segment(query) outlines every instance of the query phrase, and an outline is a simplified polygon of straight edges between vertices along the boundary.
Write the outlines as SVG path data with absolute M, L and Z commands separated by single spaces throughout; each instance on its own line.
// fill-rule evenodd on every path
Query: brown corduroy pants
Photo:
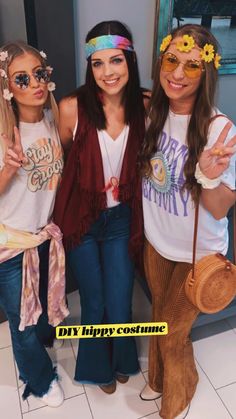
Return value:
M 185 279 L 191 267 L 191 263 L 177 262 L 166 259 L 157 252 L 146 239 L 145 243 L 144 254 L 145 272 L 152 297 L 152 321 L 156 322 L 160 322 L 164 321 L 168 323 L 168 335 L 162 336 L 150 336 L 149 359 L 149 384 L 152 389 L 163 394 L 160 416 L 165 419 L 172 419 L 182 412 L 190 402 L 195 392 L 198 380 L 198 375 L 194 361 L 192 344 L 189 337 L 192 325 L 199 312 L 188 300 L 185 295 L 184 286 Z

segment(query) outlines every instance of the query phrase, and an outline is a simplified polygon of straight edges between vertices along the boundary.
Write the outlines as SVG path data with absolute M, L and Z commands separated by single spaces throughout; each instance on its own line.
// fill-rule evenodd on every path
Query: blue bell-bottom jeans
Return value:
M 132 319 L 131 311 L 134 274 L 134 267 L 128 253 L 128 244 L 130 232 L 130 222 L 131 210 L 127 205 L 121 204 L 113 208 L 102 211 L 98 219 L 92 226 L 88 233 L 84 236 L 81 244 L 68 253 L 68 261 L 78 285 L 81 304 L 81 325 L 89 325 L 108 323 L 130 323 Z M 86 338 L 80 340 L 75 373 L 75 380 L 85 383 L 108 384 L 114 380 L 117 373 L 125 375 L 131 375 L 137 373 L 139 368 L 135 340 L 131 337 L 116 337 L 114 338 Z
M 53 328 L 48 324 L 47 309 L 48 266 L 49 240 L 38 247 L 40 261 L 40 298 L 43 311 L 36 326 L 27 326 L 24 331 L 19 331 L 20 317 L 20 307 L 22 283 L 22 269 L 23 253 L 20 254 L 0 264 L 0 305 L 9 320 L 9 325 L 11 334 L 13 350 L 19 371 L 21 379 L 27 384 L 23 396 L 24 399 L 31 393 L 40 397 L 47 392 L 53 379 L 56 377 L 51 360 L 43 344 L 50 336 Z

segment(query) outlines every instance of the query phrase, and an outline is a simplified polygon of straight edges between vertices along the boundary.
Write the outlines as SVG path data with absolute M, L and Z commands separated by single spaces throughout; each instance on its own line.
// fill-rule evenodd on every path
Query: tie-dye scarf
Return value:
M 65 256 L 62 241 L 62 234 L 58 226 L 51 222 L 41 230 L 38 234 L 34 234 L 13 229 L 0 224 L 0 263 L 1 263 L 23 252 L 24 252 L 22 270 L 22 289 L 19 331 L 23 331 L 27 325 L 28 326 L 37 324 L 38 319 L 42 311 L 39 295 L 39 263 L 38 246 L 47 240 L 51 239 L 49 253 L 48 298 L 48 312 L 49 324 L 56 327 L 69 313 L 65 300 Z

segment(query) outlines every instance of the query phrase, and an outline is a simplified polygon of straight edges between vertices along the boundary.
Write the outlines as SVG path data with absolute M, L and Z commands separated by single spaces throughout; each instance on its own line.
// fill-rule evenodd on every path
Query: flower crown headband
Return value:
M 133 45 L 132 44 L 130 40 L 124 37 L 117 35 L 104 35 L 90 39 L 85 45 L 85 47 L 86 59 L 87 59 L 95 52 L 100 50 L 109 49 L 120 49 L 130 51 L 134 51 Z
M 8 86 L 8 81 L 7 72 L 2 68 L 0 68 L 0 77 L 4 79 L 6 86 L 6 88 L 3 88 L 3 97 L 5 100 L 10 102 L 13 96 L 13 93 L 9 91 Z M 0 64 L 6 62 L 7 62 L 8 56 L 8 52 L 6 51 L 1 51 L 0 54 Z M 55 90 L 56 86 L 54 82 L 49 82 L 47 85 L 49 93 Z M 47 58 L 47 56 L 45 52 L 43 51 L 38 52 L 45 61 Z M 49 66 L 45 66 L 46 70 L 48 70 L 49 74 L 51 75 L 53 68 Z
M 217 70 L 221 65 L 220 62 L 221 56 L 217 53 L 215 53 L 214 48 L 215 47 L 211 44 L 206 43 L 203 48 L 200 49 L 200 53 L 201 59 L 207 63 L 211 63 L 214 59 L 214 65 Z M 184 52 L 190 52 L 195 46 L 195 42 L 192 36 L 190 36 L 186 34 L 185 36 L 184 34 L 181 40 L 177 42 L 176 47 L 179 51 Z M 172 35 L 170 34 L 165 37 L 164 37 L 160 46 L 160 50 L 161 52 L 165 52 L 172 40 Z

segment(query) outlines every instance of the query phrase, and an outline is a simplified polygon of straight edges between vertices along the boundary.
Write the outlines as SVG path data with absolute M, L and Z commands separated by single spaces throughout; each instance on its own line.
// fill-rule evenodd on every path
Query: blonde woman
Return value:
M 0 125 L 1 129 L 0 148 L 0 305 L 9 320 L 13 350 L 21 378 L 26 385 L 23 395 L 24 399 L 31 393 L 50 406 L 59 406 L 64 400 L 63 392 L 57 380 L 57 376 L 43 343 L 50 334 L 53 326 L 61 322 L 67 314 L 64 298 L 64 255 L 59 228 L 51 220 L 57 186 L 60 180 L 63 164 L 62 152 L 55 122 L 57 109 L 51 91 L 55 86 L 50 80 L 52 68 L 46 65 L 46 54 L 38 51 L 25 43 L 8 43 L 0 49 Z

